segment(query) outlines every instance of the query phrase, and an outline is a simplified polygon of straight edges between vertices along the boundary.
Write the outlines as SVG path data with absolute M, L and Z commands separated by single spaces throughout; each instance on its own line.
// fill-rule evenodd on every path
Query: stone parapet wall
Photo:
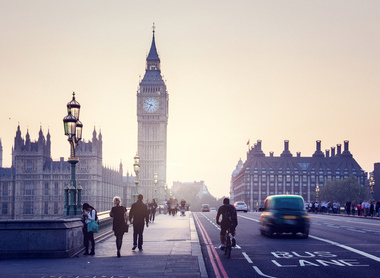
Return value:
M 0 220 L 0 259 L 29 258 L 63 258 L 71 256 L 80 250 L 83 246 L 83 235 L 82 230 L 83 224 L 78 217 L 68 219 L 46 220 Z

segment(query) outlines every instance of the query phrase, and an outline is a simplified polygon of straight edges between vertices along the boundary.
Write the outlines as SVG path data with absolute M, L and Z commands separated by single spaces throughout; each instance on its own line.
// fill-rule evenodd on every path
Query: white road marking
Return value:
M 321 238 L 315 236 L 309 235 L 309 237 L 314 239 L 318 240 L 334 245 L 363 256 L 369 258 L 378 262 L 380 262 L 380 258 L 370 254 L 356 249 L 339 243 L 329 240 Z M 246 218 L 250 220 L 259 222 L 258 220 L 245 217 L 241 216 L 241 217 Z M 257 271 L 256 268 L 255 270 Z M 259 271 L 258 273 L 260 274 Z M 268 277 L 270 276 L 265 276 Z
M 347 230 L 356 232 L 365 233 L 367 232 L 359 230 L 358 230 L 350 228 L 347 229 Z
M 261 276 L 269 278 L 277 278 L 275 277 L 263 274 L 257 266 L 253 266 L 253 270 L 254 268 L 256 272 Z
M 245 252 L 242 252 L 243 256 L 245 257 L 248 262 L 249 263 L 253 263 L 251 259 L 249 257 Z
M 311 238 L 325 242 L 342 248 L 347 250 L 358 254 L 373 260 L 380 262 L 380 258 L 370 254 L 356 249 L 339 243 L 325 239 L 310 235 L 308 236 L 311 237 Z
M 240 217 L 251 220 L 257 222 L 261 222 L 259 220 L 251 218 L 244 216 L 239 215 L 239 217 Z

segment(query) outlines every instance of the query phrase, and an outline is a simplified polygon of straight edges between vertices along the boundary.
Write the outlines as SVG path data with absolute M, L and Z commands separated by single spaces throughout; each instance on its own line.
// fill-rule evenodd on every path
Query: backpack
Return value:
M 236 219 L 234 211 L 232 207 L 228 206 L 226 206 L 222 215 L 223 215 L 223 219 L 222 220 L 228 227 L 232 227 L 236 226 Z

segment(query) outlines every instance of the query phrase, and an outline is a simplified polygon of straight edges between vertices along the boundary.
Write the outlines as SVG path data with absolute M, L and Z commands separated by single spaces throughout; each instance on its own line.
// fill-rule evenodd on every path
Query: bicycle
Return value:
M 231 237 L 230 233 L 231 234 L 230 228 L 226 230 L 225 241 L 226 244 L 225 245 L 224 255 L 226 256 L 226 254 L 229 259 L 231 256 L 232 244 Z

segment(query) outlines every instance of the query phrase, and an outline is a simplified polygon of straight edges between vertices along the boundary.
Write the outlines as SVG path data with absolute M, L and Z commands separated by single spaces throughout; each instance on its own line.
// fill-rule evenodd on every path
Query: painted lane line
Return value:
M 310 235 L 308 236 L 310 237 L 317 240 L 322 241 L 347 250 L 358 254 L 373 260 L 380 262 L 380 258 L 370 254 L 356 249 L 339 243 L 325 239 Z
M 253 263 L 251 259 L 249 257 L 245 252 L 242 252 L 243 256 L 245 257 L 249 264 L 250 262 L 252 264 Z
M 253 266 L 253 270 L 254 268 L 256 272 L 261 276 L 269 278 L 277 278 L 275 277 L 263 274 L 257 266 Z
M 356 249 L 339 243 L 332 241 L 326 239 L 320 238 L 316 236 L 309 235 L 309 237 L 314 239 L 318 240 L 334 245 L 350 251 L 361 255 L 365 257 L 369 258 L 378 262 L 380 262 L 380 258 L 370 254 Z M 253 221 L 257 221 L 257 220 L 246 217 L 243 217 Z
M 219 267 L 221 273 L 223 277 L 228 278 L 228 276 L 218 254 L 215 250 L 215 249 L 210 248 L 214 256 L 213 257 L 216 261 Z M 207 246 L 213 245 L 211 240 L 207 232 L 202 224 L 201 224 L 199 219 L 197 215 L 196 215 L 198 219 L 200 225 L 199 225 L 201 229 L 203 229 L 205 237 L 205 241 L 207 241 L 209 245 Z M 210 259 L 212 258 L 210 255 Z
M 206 240 L 206 238 L 202 229 L 201 226 L 202 225 L 197 215 L 195 214 L 194 214 L 196 222 L 197 222 L 201 235 L 203 239 L 206 244 L 206 247 L 208 255 L 216 277 L 219 278 L 221 277 L 218 269 L 215 263 L 215 261 L 213 257 L 209 243 Z
M 261 222 L 259 220 L 251 218 L 244 216 L 238 216 L 249 220 L 251 220 L 257 222 Z
M 364 231 L 358 230 L 350 228 L 346 230 L 362 233 L 367 233 Z

